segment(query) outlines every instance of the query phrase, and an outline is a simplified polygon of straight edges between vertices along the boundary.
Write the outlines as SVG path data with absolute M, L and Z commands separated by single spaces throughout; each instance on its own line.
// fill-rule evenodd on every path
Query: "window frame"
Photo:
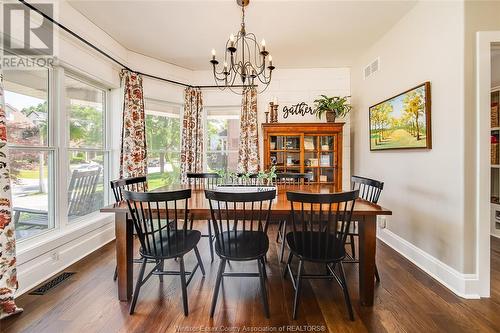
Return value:
M 158 103 L 178 108 L 179 110 L 178 118 L 179 120 L 179 145 L 178 150 L 157 150 L 153 151 L 148 148 L 148 153 L 158 153 L 162 152 L 166 154 L 169 153 L 174 153 L 179 155 L 180 158 L 182 147 L 182 129 L 184 108 L 184 104 L 180 103 L 172 102 L 150 97 L 144 97 L 144 106 L 145 118 L 148 114 L 151 115 L 155 115 L 162 116 L 161 113 L 167 114 L 171 114 L 164 111 L 148 110 L 146 105 L 148 100 L 154 103 Z M 147 140 L 147 127 L 146 129 L 146 142 Z M 168 117 L 167 115 L 162 117 Z M 180 179 L 178 179 L 178 180 L 180 184 Z M 145 143 L 148 145 L 148 142 Z
M 223 106 L 208 106 L 204 107 L 203 120 L 203 125 L 204 148 L 204 162 L 203 169 L 207 173 L 209 170 L 208 159 L 209 154 L 213 154 L 215 153 L 225 155 L 226 159 L 230 153 L 239 154 L 239 149 L 232 150 L 228 149 L 220 150 L 209 150 L 208 122 L 212 116 L 219 117 L 236 116 L 239 123 L 241 120 L 240 113 L 241 115 L 241 105 L 225 105 Z M 210 110 L 227 110 L 228 112 L 224 114 L 210 115 Z M 238 170 L 228 170 L 227 171 L 235 172 Z M 233 118 L 225 118 L 225 120 L 231 119 Z
M 68 197 L 69 178 L 71 175 L 69 171 L 70 165 L 69 157 L 71 152 L 78 151 L 103 153 L 103 194 L 104 206 L 110 203 L 110 190 L 108 185 L 110 180 L 111 156 L 110 158 L 111 150 L 109 146 L 111 141 L 109 137 L 111 130 L 108 126 L 108 122 L 110 110 L 110 102 L 109 89 L 89 78 L 66 69 L 61 69 L 62 75 L 60 94 L 61 92 L 60 122 L 61 130 L 59 134 L 61 139 L 60 146 L 64 156 L 59 159 L 59 174 L 61 186 L 61 197 L 59 202 L 61 206 L 59 218 L 64 227 L 70 227 L 83 225 L 82 221 L 87 220 L 92 220 L 100 215 L 99 210 L 80 217 L 75 218 L 70 221 L 67 213 L 68 209 Z M 69 129 L 70 117 L 70 113 L 67 107 L 68 96 L 66 96 L 66 77 L 70 78 L 84 84 L 103 92 L 103 125 L 102 148 L 74 147 L 70 147 L 70 133 Z
M 57 89 L 55 82 L 54 68 L 47 67 L 43 67 L 47 72 L 47 144 L 38 146 L 34 145 L 28 145 L 10 144 L 7 141 L 7 149 L 10 156 L 11 150 L 20 151 L 40 151 L 47 152 L 48 156 L 47 181 L 48 190 L 47 197 L 48 228 L 34 235 L 28 237 L 18 238 L 15 241 L 19 243 L 30 243 L 56 231 L 60 229 L 60 221 L 58 217 L 59 202 L 57 193 L 58 183 L 57 175 L 58 173 L 58 149 L 55 140 L 55 133 L 57 126 L 55 122 L 55 107 L 56 103 L 54 103 Z M 7 80 L 4 73 L 4 81 L 8 81 Z M 13 200 L 12 202 L 13 207 L 15 207 Z

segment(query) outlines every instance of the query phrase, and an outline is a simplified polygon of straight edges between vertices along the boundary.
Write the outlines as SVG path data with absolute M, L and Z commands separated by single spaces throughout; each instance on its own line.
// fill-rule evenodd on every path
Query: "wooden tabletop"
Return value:
M 277 215 L 281 216 L 290 214 L 290 203 L 286 197 L 286 191 L 292 191 L 314 193 L 335 193 L 334 187 L 330 185 L 324 185 L 316 184 L 314 185 L 278 185 L 278 194 L 272 205 L 272 215 Z M 189 208 L 191 214 L 200 218 L 209 218 L 209 214 L 210 210 L 208 201 L 205 197 L 204 189 L 180 185 L 175 186 L 166 186 L 155 189 L 154 192 L 169 191 L 190 188 L 192 189 L 192 196 L 189 200 Z M 391 211 L 380 206 L 360 199 L 356 201 L 353 216 L 393 215 Z M 101 212 L 109 213 L 126 212 L 128 211 L 127 205 L 124 201 L 101 208 Z

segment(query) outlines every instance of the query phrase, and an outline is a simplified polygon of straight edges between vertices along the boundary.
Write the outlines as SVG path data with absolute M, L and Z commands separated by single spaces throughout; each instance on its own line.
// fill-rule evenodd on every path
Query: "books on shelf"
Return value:
M 327 182 L 327 176 L 325 175 L 320 175 L 320 182 Z
M 499 108 L 498 103 L 492 103 L 491 108 L 491 127 L 499 127 Z
M 316 167 L 320 164 L 318 164 L 318 159 L 316 158 L 309 158 L 310 166 L 312 167 Z
M 304 140 L 304 149 L 309 150 L 314 150 L 314 138 L 312 137 L 305 137 Z
M 330 156 L 328 155 L 321 155 L 320 165 L 322 166 L 329 167 L 330 165 Z

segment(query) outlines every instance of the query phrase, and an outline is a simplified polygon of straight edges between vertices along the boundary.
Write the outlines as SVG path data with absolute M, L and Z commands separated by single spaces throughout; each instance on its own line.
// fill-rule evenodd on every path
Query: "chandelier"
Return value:
M 245 7 L 249 4 L 250 0 L 237 0 L 237 4 L 242 7 L 242 15 L 241 28 L 235 37 L 232 33 L 226 43 L 226 49 L 224 53 L 224 60 L 221 66 L 216 58 L 216 51 L 212 48 L 212 60 L 210 61 L 213 66 L 213 73 L 217 86 L 223 90 L 227 88 L 236 93 L 241 94 L 242 89 L 234 89 L 237 87 L 253 87 L 260 82 L 265 87 L 259 93 L 263 92 L 267 88 L 271 81 L 272 72 L 274 69 L 272 57 L 266 49 L 265 40 L 262 40 L 261 44 L 258 43 L 255 35 L 246 31 L 245 24 Z

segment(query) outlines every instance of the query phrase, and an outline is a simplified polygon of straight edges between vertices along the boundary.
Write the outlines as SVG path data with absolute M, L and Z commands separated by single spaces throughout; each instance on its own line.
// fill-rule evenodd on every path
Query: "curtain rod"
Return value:
M 43 12 L 37 8 L 23 0 L 17 0 L 27 7 L 32 10 L 36 12 L 52 23 L 65 31 L 77 39 L 101 54 L 110 60 L 114 62 L 122 67 L 127 70 L 143 76 L 181 86 L 201 89 L 206 88 L 208 89 L 213 88 L 219 88 L 218 86 L 202 85 L 196 85 L 196 86 L 173 80 L 168 79 L 161 77 L 133 70 L 129 67 L 115 58 L 99 48 L 79 35 L 68 28 Z M 241 88 L 246 87 L 243 85 L 235 85 L 234 88 Z

